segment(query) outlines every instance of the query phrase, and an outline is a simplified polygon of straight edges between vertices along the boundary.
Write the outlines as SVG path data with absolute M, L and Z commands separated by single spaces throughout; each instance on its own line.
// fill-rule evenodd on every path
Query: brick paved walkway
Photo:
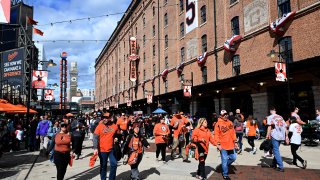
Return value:
M 285 167 L 285 172 L 281 172 L 277 171 L 272 168 L 263 167 L 257 166 L 231 166 L 230 171 L 228 176 L 232 179 L 239 180 L 272 180 L 303 180 L 301 179 L 308 180 L 319 180 L 320 178 L 320 170 L 308 169 L 286 168 Z M 208 179 L 212 180 L 223 179 L 220 170 L 216 170 L 218 171 L 215 173 L 210 177 Z

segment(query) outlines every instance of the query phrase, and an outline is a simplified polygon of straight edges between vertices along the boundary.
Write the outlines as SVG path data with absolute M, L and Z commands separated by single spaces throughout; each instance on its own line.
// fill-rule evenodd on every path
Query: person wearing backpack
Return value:
M 197 145 L 198 153 L 198 157 L 199 163 L 196 178 L 199 179 L 205 180 L 206 179 L 205 166 L 205 160 L 206 160 L 209 148 L 209 142 L 212 144 L 214 144 L 214 139 L 213 135 L 208 128 L 208 124 L 206 119 L 204 118 L 200 118 L 198 122 L 197 126 L 194 130 L 192 134 L 192 142 L 196 144 Z
M 127 138 L 124 145 L 123 154 L 128 154 L 128 158 L 127 165 L 128 163 L 131 167 L 131 177 L 130 175 L 131 180 L 139 180 L 139 172 L 138 167 L 142 159 L 143 155 L 143 147 L 150 148 L 150 146 L 144 136 L 143 136 L 139 133 L 140 129 L 140 127 L 139 123 L 134 123 L 133 126 L 133 134 L 130 134 Z
M 243 135 L 244 127 L 242 118 L 239 116 L 235 116 L 234 123 L 234 127 L 236 132 L 236 136 L 238 140 L 239 149 L 237 150 L 237 154 L 241 154 L 242 150 L 242 148 L 243 142 L 242 144 Z

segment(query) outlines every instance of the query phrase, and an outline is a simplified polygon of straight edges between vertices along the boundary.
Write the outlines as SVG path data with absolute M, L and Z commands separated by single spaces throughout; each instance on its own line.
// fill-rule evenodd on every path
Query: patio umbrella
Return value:
M 67 113 L 66 116 L 68 117 L 72 117 L 75 116 L 71 113 Z
M 154 112 L 153 110 L 153 114 L 167 114 L 167 112 L 160 108 L 156 109 Z
M 6 112 L 10 114 L 12 114 L 16 113 L 21 114 L 27 113 L 27 107 L 23 106 L 25 105 L 20 104 L 16 105 L 13 105 L 20 109 L 21 110 L 10 110 Z M 32 109 L 29 109 L 29 113 L 33 114 L 38 113 L 38 112 Z
M 24 109 L 20 107 L 18 107 L 15 105 L 14 105 L 3 99 L 0 99 L 0 112 L 16 111 L 23 111 Z

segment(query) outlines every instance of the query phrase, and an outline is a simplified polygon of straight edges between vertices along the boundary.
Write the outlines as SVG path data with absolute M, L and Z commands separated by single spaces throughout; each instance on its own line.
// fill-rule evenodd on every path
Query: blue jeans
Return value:
M 224 150 L 223 148 L 220 152 L 221 156 L 222 173 L 223 176 L 228 176 L 228 169 L 231 164 L 236 160 L 236 155 L 235 150 Z
M 243 133 L 236 133 L 236 136 L 238 139 L 239 150 L 242 150 L 242 145 L 243 145 L 242 141 L 243 137 Z
M 110 163 L 111 168 L 110 169 L 109 180 L 114 180 L 116 179 L 117 161 L 113 153 L 113 150 L 109 152 L 100 152 L 98 153 L 100 161 L 100 176 L 101 180 L 106 180 L 107 169 L 107 165 L 108 159 L 109 157 Z
M 273 150 L 274 158 L 272 164 L 275 168 L 277 164 L 281 170 L 282 169 L 284 168 L 283 165 L 282 158 L 280 154 L 280 150 L 279 149 L 281 141 L 279 141 L 273 138 L 271 138 L 271 141 L 273 146 Z

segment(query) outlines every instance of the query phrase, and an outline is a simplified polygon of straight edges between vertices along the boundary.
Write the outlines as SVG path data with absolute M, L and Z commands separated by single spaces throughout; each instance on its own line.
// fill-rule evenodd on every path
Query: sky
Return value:
M 43 25 L 59 21 L 67 20 L 67 21 L 79 18 L 84 18 L 114 13 L 125 12 L 132 0 L 25 0 L 25 4 L 33 5 L 34 9 L 34 20 L 38 21 L 38 26 L 34 26 L 44 32 L 43 36 L 33 34 L 33 40 L 43 44 L 45 49 L 46 58 L 47 60 L 52 59 L 59 66 L 53 67 L 49 67 L 48 84 L 52 84 L 55 83 L 60 84 L 60 72 L 59 74 L 60 53 L 64 51 L 68 53 L 68 66 L 70 69 L 70 63 L 76 61 L 78 65 L 79 73 L 78 88 L 81 89 L 95 88 L 94 74 L 95 70 L 94 68 L 95 60 L 102 50 L 106 42 L 54 42 L 40 42 L 44 40 L 108 40 L 110 36 L 116 27 L 117 23 L 123 15 L 122 14 L 99 18 L 90 18 L 90 20 L 86 20 L 64 23 L 49 25 Z M 55 92 L 56 100 L 59 96 L 59 88 L 57 88 Z M 68 79 L 68 86 L 70 81 Z

